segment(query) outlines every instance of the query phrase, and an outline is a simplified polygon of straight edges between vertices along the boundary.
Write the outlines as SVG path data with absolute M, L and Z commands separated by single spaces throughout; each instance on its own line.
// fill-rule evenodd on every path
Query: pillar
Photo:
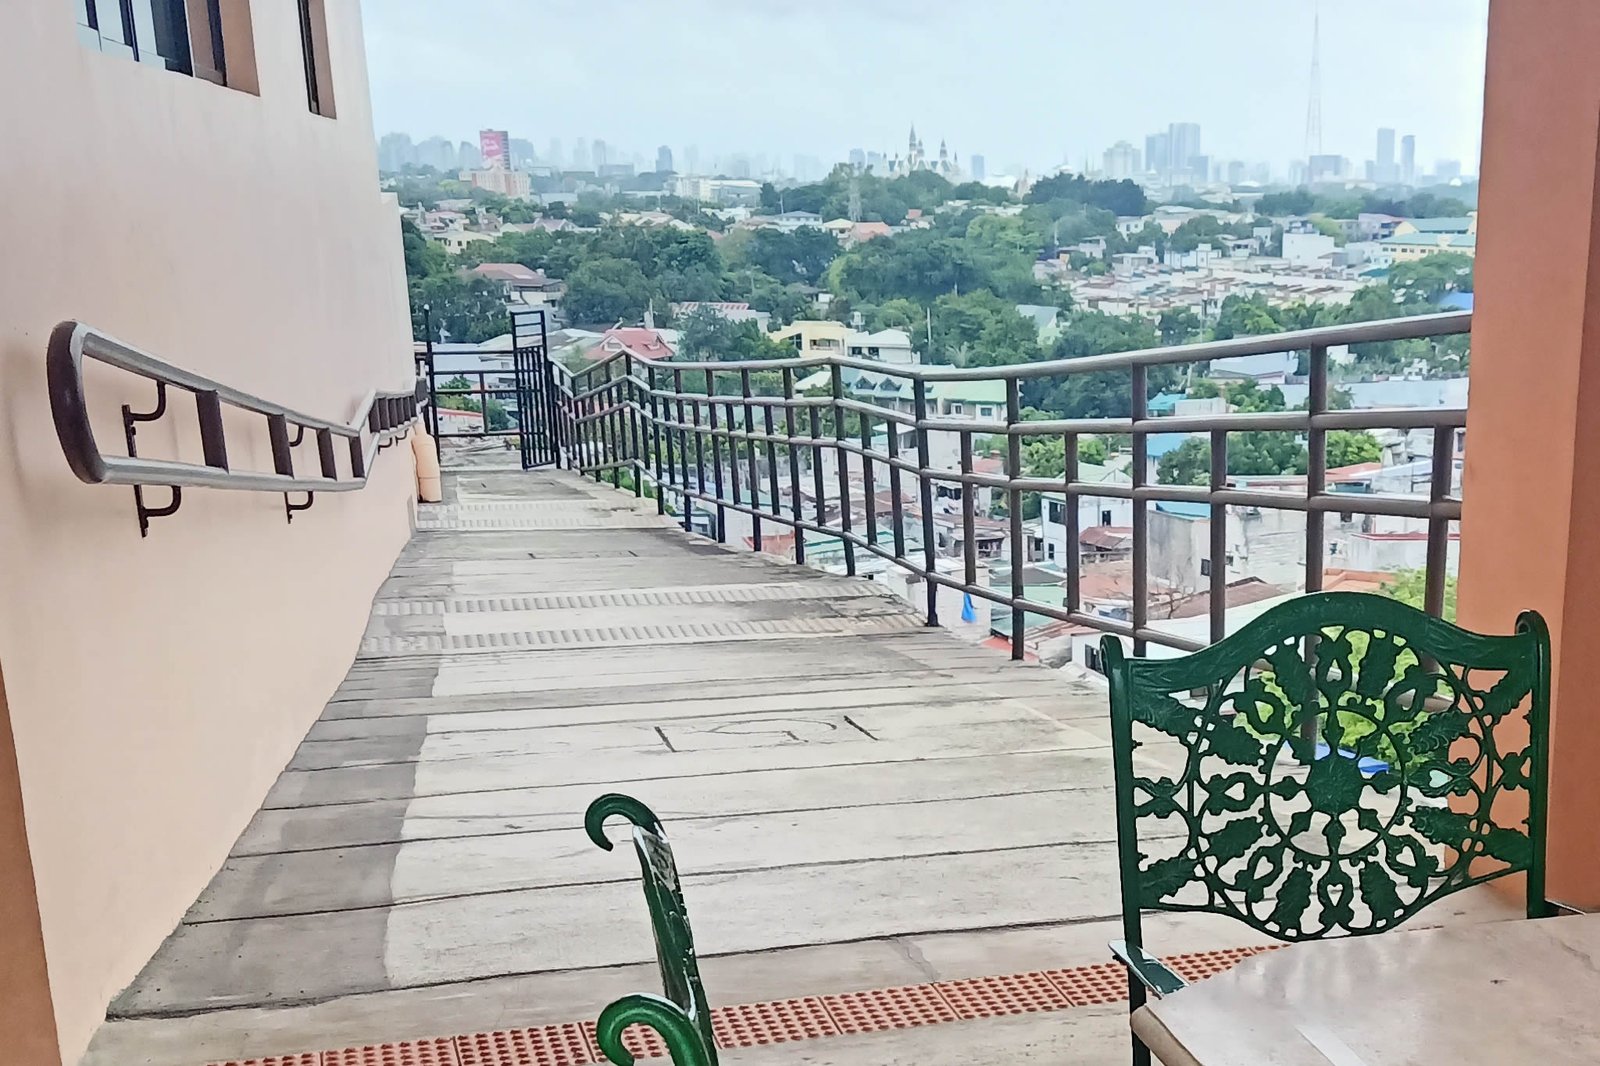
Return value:
M 1507 632 L 1520 609 L 1535 608 L 1551 623 L 1554 644 L 1554 671 L 1548 896 L 1588 908 L 1600 908 L 1600 643 L 1600 179 L 1600 5 L 1591 0 L 1491 0 L 1489 27 L 1470 397 L 1465 463 L 1458 620 L 1469 629 Z

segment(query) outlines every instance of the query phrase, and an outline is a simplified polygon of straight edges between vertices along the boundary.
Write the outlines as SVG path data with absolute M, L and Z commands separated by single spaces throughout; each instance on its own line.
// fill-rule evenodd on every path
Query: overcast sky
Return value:
M 725 0 L 365 0 L 363 7 L 377 130 L 475 140 L 479 128 L 503 128 L 544 150 L 551 137 L 594 139 L 653 158 L 656 145 L 698 146 L 702 161 L 734 151 L 814 155 L 832 163 L 854 147 L 901 152 L 913 120 L 931 152 L 942 137 L 960 154 L 983 153 L 991 174 L 1020 162 L 1034 169 L 1092 158 L 1121 138 L 1143 149 L 1143 135 L 1176 120 L 1201 123 L 1204 150 L 1214 158 L 1269 161 L 1276 168 L 1304 154 L 1315 0 Z M 1480 136 L 1487 0 L 1323 0 L 1321 20 L 1323 150 L 1361 162 L 1375 155 L 1375 130 L 1382 125 L 1417 135 L 1419 166 L 1454 157 L 1474 169 Z

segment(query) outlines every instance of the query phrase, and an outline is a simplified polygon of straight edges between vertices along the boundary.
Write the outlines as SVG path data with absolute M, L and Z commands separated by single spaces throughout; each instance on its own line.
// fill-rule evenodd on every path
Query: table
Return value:
M 1133 1015 L 1133 1028 L 1165 1066 L 1404 1066 L 1428 1064 L 1584 1064 L 1600 1064 L 1600 914 L 1497 922 L 1302 943 L 1267 952 L 1162 1000 L 1153 1000 Z

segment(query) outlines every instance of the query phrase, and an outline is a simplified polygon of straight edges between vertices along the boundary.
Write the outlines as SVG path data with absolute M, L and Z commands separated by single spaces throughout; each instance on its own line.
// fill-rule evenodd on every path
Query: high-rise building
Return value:
M 535 165 L 538 161 L 537 153 L 531 141 L 519 138 L 511 138 L 510 143 L 510 157 L 512 167 L 518 169 L 526 169 Z
M 1201 137 L 1201 127 L 1196 123 L 1188 122 L 1170 123 L 1167 133 L 1168 139 L 1169 171 L 1184 171 L 1192 169 L 1194 158 L 1202 154 Z
M 597 173 L 610 163 L 609 152 L 607 144 L 603 139 L 595 138 L 592 143 L 591 152 L 594 168 Z
M 1130 179 L 1142 173 L 1140 151 L 1130 143 L 1124 140 L 1117 142 L 1103 153 L 1103 176 L 1110 180 Z
M 1349 161 L 1344 157 L 1333 154 L 1312 155 L 1307 162 L 1307 181 L 1312 182 L 1338 180 L 1349 175 Z
M 700 173 L 700 153 L 697 145 L 691 143 L 685 150 L 685 172 L 691 175 L 696 175 Z
M 866 157 L 866 163 L 868 168 L 879 174 L 883 172 L 885 164 L 885 158 L 883 153 L 875 151 L 868 151 Z
M 432 136 L 416 145 L 416 160 L 419 165 L 431 167 L 440 170 L 449 170 L 457 167 L 457 151 L 453 142 L 438 136 Z
M 577 138 L 574 143 L 572 162 L 574 169 L 581 172 L 592 170 L 593 165 L 588 142 L 585 138 Z
M 1163 132 L 1148 135 L 1145 140 L 1145 165 L 1147 170 L 1164 175 L 1172 170 L 1172 159 L 1170 138 L 1168 133 Z
M 1246 179 L 1246 166 L 1243 161 L 1235 160 L 1226 164 L 1225 179 L 1230 186 L 1242 185 Z
M 850 149 L 848 156 L 848 161 L 850 165 L 858 170 L 862 169 L 866 164 L 866 152 L 860 147 Z
M 467 141 L 461 141 L 458 147 L 456 155 L 456 166 L 461 169 L 474 169 L 482 166 L 481 148 Z
M 674 165 L 673 154 L 669 146 L 662 145 L 657 148 L 655 169 L 657 173 L 665 173 L 675 171 Z
M 1434 178 L 1439 183 L 1447 183 L 1459 179 L 1462 172 L 1462 163 L 1458 160 L 1446 159 L 1436 161 L 1434 171 Z
M 1416 141 L 1414 135 L 1405 135 L 1401 141 L 1400 178 L 1401 182 L 1408 185 L 1415 184 L 1417 176 L 1416 165 Z
M 1398 177 L 1395 162 L 1395 143 L 1396 131 L 1391 128 L 1380 128 L 1377 132 L 1377 147 L 1373 178 L 1380 183 L 1394 183 Z
M 558 138 L 552 137 L 549 141 L 544 162 L 548 165 L 560 171 L 566 164 L 562 141 Z
M 969 156 L 969 169 L 973 180 L 978 181 L 983 181 L 986 177 L 986 162 L 985 157 L 981 154 L 973 154 Z
M 416 147 L 407 133 L 389 133 L 380 140 L 378 151 L 380 172 L 398 172 L 406 166 L 416 162 Z
M 505 130 L 486 130 L 480 130 L 479 141 L 479 151 L 482 166 L 486 168 L 510 169 L 510 136 Z M 462 166 L 468 166 L 464 160 Z
M 1211 181 L 1211 160 L 1208 154 L 1198 154 L 1190 157 L 1187 166 L 1192 181 L 1203 183 Z

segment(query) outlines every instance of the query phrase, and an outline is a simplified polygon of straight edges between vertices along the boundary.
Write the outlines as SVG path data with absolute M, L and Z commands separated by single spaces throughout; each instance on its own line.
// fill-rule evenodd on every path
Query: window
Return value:
M 248 8 L 240 5 L 231 28 L 224 23 L 221 0 L 76 0 L 80 40 L 90 48 L 230 86 L 225 39 L 237 33 L 248 46 Z M 237 87 L 254 92 L 253 71 L 240 78 Z
M 329 118 L 335 117 L 332 83 L 329 62 L 329 47 L 324 0 L 296 0 L 299 12 L 301 43 L 306 82 L 308 106 L 311 112 Z
M 1054 542 L 1047 542 L 1046 547 L 1046 555 L 1048 560 L 1053 561 L 1057 558 L 1056 546 Z
M 1047 503 L 1047 509 L 1048 521 L 1054 524 L 1063 524 L 1064 512 L 1064 505 L 1059 501 L 1050 499 Z
M 978 415 L 982 418 L 992 418 L 994 415 L 994 407 L 985 405 L 978 408 Z
M 958 401 L 950 405 L 950 414 L 960 414 L 964 413 L 964 405 Z
M 1200 559 L 1200 573 L 1202 577 L 1207 577 L 1211 576 L 1212 570 L 1211 560 L 1207 559 Z
M 1112 526 L 1112 514 L 1111 510 L 1102 510 L 1100 518 L 1100 526 Z

